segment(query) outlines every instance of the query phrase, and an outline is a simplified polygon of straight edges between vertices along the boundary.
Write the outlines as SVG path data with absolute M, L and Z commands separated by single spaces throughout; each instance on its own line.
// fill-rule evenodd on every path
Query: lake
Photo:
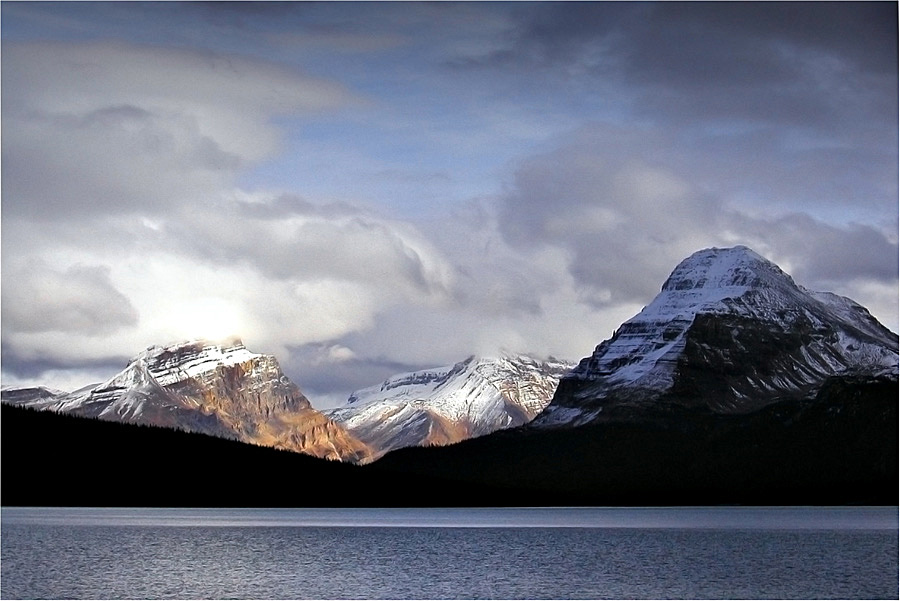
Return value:
M 0 596 L 5 599 L 168 598 L 191 599 L 336 599 L 707 598 L 835 598 L 898 599 L 898 511 L 896 507 L 855 508 L 716 508 L 327 509 L 134 509 L 112 508 L 2 508 L 0 523 Z

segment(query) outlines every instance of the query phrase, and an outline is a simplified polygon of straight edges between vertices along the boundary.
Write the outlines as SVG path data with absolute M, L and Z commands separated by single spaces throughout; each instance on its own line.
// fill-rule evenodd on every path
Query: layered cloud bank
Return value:
M 677 11 L 662 4 L 322 4 L 152 5 L 71 3 L 3 5 L 2 341 L 3 384 L 39 382 L 69 389 L 106 378 L 143 347 L 182 339 L 240 334 L 252 349 L 275 354 L 315 405 L 327 406 L 396 372 L 439 365 L 502 348 L 578 359 L 652 298 L 672 264 L 701 247 L 745 244 L 779 264 L 806 286 L 852 296 L 897 331 L 897 7 L 887 4 L 694 5 Z

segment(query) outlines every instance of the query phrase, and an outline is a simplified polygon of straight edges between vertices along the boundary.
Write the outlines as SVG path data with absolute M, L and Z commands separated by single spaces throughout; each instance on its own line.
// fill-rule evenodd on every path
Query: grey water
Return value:
M 133 509 L 111 508 L 1 508 L 0 513 L 0 597 L 7 599 L 538 599 L 711 599 L 900 599 L 898 563 L 898 511 L 896 507 L 784 508 L 708 508 L 327 509 Z

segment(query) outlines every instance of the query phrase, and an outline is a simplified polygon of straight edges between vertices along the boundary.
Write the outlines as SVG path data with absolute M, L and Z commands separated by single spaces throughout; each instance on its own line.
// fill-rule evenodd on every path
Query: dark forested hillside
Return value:
M 785 401 L 746 416 L 724 416 L 676 407 L 646 415 L 642 421 L 615 422 L 578 428 L 542 430 L 530 428 L 499 433 L 440 449 L 404 449 L 388 455 L 378 463 L 381 468 L 415 474 L 430 474 L 527 489 L 534 504 L 613 505 L 669 505 L 758 504 L 763 505 L 898 504 L 898 388 L 895 379 L 861 382 L 836 378 L 823 388 L 815 401 Z
M 552 430 L 520 429 L 501 432 L 448 447 L 402 449 L 368 466 L 356 466 L 243 443 L 165 429 L 112 423 L 2 406 L 2 482 L 0 501 L 4 505 L 158 506 L 287 506 L 291 507 L 434 506 L 657 505 L 761 504 L 765 505 L 898 504 L 898 392 L 896 380 L 860 382 L 836 380 L 822 390 L 815 402 L 784 401 L 747 416 L 722 416 L 682 409 L 639 422 L 615 423 Z
M 12 407 L 4 404 L 0 413 L 2 452 L 0 502 L 5 506 L 91 506 L 326 507 L 434 505 L 456 505 L 456 487 L 436 478 L 388 473 L 344 463 L 204 435 L 154 427 L 130 425 Z M 488 499 L 493 495 L 490 488 L 475 487 L 468 492 Z

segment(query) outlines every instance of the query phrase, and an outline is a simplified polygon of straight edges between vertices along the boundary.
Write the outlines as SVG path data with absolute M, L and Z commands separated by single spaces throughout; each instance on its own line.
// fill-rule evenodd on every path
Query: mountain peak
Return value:
M 588 421 L 611 408 L 650 403 L 661 396 L 723 412 L 748 412 L 781 398 L 807 397 L 829 377 L 859 371 L 897 373 L 897 337 L 853 301 L 836 295 L 811 292 L 797 285 L 786 272 L 745 246 L 703 249 L 680 262 L 651 303 L 617 329 L 612 338 L 603 342 L 562 381 L 554 399 L 537 421 L 562 423 L 571 419 Z
M 263 355 L 250 352 L 239 338 L 232 338 L 220 341 L 213 341 L 202 339 L 197 339 L 173 343 L 161 346 L 157 345 L 149 347 L 135 357 L 129 364 L 129 368 L 140 370 L 145 369 L 160 385 L 164 386 L 199 375 L 222 366 L 231 366 L 262 358 Z M 111 384 L 122 378 L 121 374 L 112 379 Z M 125 375 L 131 370 L 126 369 Z
M 153 345 L 148 347 L 135 358 L 151 359 L 152 360 L 164 355 L 203 352 L 210 354 L 224 354 L 237 351 L 247 350 L 243 342 L 238 336 L 220 340 L 201 339 L 202 338 L 177 341 L 162 345 Z
M 502 351 L 498 357 L 473 355 L 453 365 L 396 375 L 377 385 L 353 392 L 344 407 L 332 410 L 329 415 L 375 449 L 378 454 L 406 446 L 442 445 L 527 423 L 548 404 L 561 377 L 571 369 L 572 365 L 552 358 L 540 359 L 527 355 Z
M 662 287 L 662 292 L 703 289 L 771 287 L 779 281 L 792 287 L 796 286 L 790 276 L 785 273 L 776 265 L 744 245 L 727 248 L 710 248 L 698 251 L 679 263 Z
M 274 355 L 252 353 L 239 338 L 217 341 L 198 339 L 148 347 L 133 358 L 121 372 L 103 384 L 71 393 L 56 394 L 42 390 L 4 391 L 2 400 L 22 405 L 108 420 L 176 428 L 335 459 L 357 462 L 367 460 L 371 453 L 364 443 L 353 437 L 343 428 L 312 407 L 300 390 L 282 371 Z

